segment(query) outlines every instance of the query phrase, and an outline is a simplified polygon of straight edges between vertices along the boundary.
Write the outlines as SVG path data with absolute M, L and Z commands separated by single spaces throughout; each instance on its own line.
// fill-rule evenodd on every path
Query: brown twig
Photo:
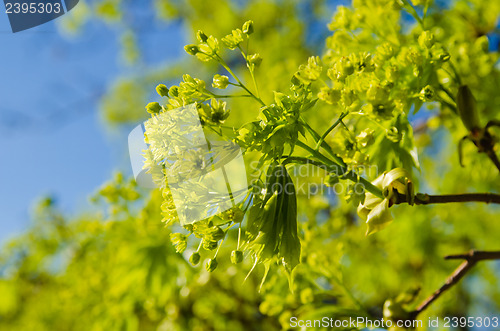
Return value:
M 418 205 L 436 204 L 443 203 L 452 203 L 475 202 L 479 202 L 500 204 L 500 195 L 491 193 L 467 193 L 461 194 L 439 195 L 431 195 L 419 193 L 415 197 L 414 203 Z M 406 195 L 401 194 L 397 193 L 396 199 L 394 199 L 393 204 L 399 204 L 408 202 Z
M 500 171 L 500 161 L 497 156 L 494 150 L 492 149 L 486 152 L 491 161 L 492 161 L 499 171 Z
M 463 259 L 464 261 L 453 272 L 447 279 L 445 283 L 430 296 L 423 301 L 415 310 L 410 313 L 411 318 L 414 319 L 431 304 L 436 300 L 447 290 L 458 283 L 464 276 L 477 262 L 487 260 L 500 260 L 500 251 L 478 251 L 472 250 L 467 253 L 456 255 L 449 255 L 444 258 L 448 260 L 453 259 Z

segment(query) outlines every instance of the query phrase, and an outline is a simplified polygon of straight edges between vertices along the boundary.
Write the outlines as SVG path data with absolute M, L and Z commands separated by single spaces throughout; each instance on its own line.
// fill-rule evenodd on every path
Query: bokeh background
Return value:
M 182 255 L 175 252 L 159 212 L 163 197 L 157 192 L 141 192 L 140 204 L 128 200 L 127 194 L 136 189 L 113 174 L 118 170 L 128 177 L 131 173 L 127 150 L 127 134 L 148 116 L 144 108 L 148 101 L 161 101 L 154 89 L 158 83 L 177 84 L 185 72 L 209 81 L 222 69 L 211 63 L 201 64 L 184 52 L 184 45 L 194 42 L 197 29 L 221 37 L 251 18 L 260 30 L 253 46 L 264 58 L 260 75 L 266 100 L 272 100 L 272 89 L 288 91 L 291 75 L 312 55 L 325 52 L 325 39 L 333 33 L 327 27 L 338 4 L 349 5 L 351 1 L 301 0 L 262 1 L 82 0 L 69 14 L 41 26 L 15 34 L 11 33 L 6 14 L 0 15 L 0 245 L 15 237 L 2 253 L 0 289 L 0 317 L 6 316 L 5 324 L 37 330 L 118 330 L 244 330 L 281 329 L 292 313 L 311 318 L 321 316 L 354 316 L 366 307 L 373 316 L 381 316 L 384 301 L 418 285 L 423 287 L 420 300 L 437 288 L 457 265 L 442 260 L 443 255 L 465 251 L 471 248 L 496 249 L 498 223 L 479 221 L 498 219 L 498 207 L 473 204 L 413 209 L 395 208 L 396 222 L 376 236 L 364 237 L 365 227 L 350 205 L 318 197 L 300 200 L 304 253 L 308 260 L 296 283 L 298 290 L 291 294 L 285 273 L 277 268 L 272 270 L 260 294 L 259 287 L 263 272 L 262 267 L 242 283 L 252 264 L 249 258 L 238 269 L 225 258 L 215 272 L 208 275 L 203 266 L 191 267 L 187 262 L 193 246 Z M 483 104 L 498 105 L 500 100 L 486 95 L 495 95 L 499 69 L 486 66 L 498 57 L 499 27 L 500 2 L 494 1 L 486 8 L 480 0 L 471 0 L 473 11 L 461 1 L 434 1 L 433 22 L 447 27 L 440 34 L 455 55 L 461 53 L 460 69 Z M 420 189 L 429 192 L 498 191 L 496 170 L 468 145 L 468 169 L 457 167 L 456 141 L 465 133 L 459 118 L 446 112 L 442 119 L 436 104 L 410 116 L 410 123 L 427 127 L 417 139 L 421 160 Z M 499 315 L 498 263 L 478 266 L 478 271 L 427 312 L 427 316 Z M 467 20 L 485 29 L 488 49 L 483 59 L 476 56 L 477 49 Z M 324 104 L 322 110 L 308 119 L 320 129 L 334 118 Z M 405 33 L 415 27 L 415 20 L 404 11 L 399 19 Z M 236 100 L 233 107 L 242 118 L 254 118 L 245 108 L 250 103 Z M 220 256 L 228 257 L 236 242 L 234 235 L 225 244 Z M 106 200 L 104 207 L 89 201 L 104 186 L 100 200 Z M 482 115 L 492 119 L 497 108 L 482 108 Z M 115 200 L 106 189 L 127 193 Z M 489 76 L 477 77 L 477 68 L 491 71 Z M 244 64 L 229 57 L 230 64 L 244 69 Z M 383 29 L 385 16 L 377 21 Z M 433 128 L 426 120 L 435 119 Z

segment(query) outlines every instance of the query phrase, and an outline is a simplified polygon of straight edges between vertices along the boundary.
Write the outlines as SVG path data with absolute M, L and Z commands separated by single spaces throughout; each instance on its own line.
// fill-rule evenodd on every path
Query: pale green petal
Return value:
M 385 199 L 381 203 L 376 206 L 368 215 L 366 223 L 368 227 L 366 235 L 369 235 L 379 231 L 388 226 L 393 219 L 392 215 L 389 209 L 389 199 Z

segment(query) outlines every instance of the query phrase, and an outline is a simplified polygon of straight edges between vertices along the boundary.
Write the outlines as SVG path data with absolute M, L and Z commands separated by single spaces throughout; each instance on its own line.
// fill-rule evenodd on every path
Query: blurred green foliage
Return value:
M 226 230 L 224 244 L 218 246 L 216 262 L 212 249 L 197 249 L 200 239 L 173 233 L 185 233 L 168 209 L 170 199 L 166 190 L 143 191 L 118 174 L 93 197 L 95 206 L 84 215 L 68 216 L 61 214 L 52 200 L 46 198 L 37 205 L 32 229 L 6 245 L 0 254 L 0 330 L 269 330 L 288 329 L 292 315 L 300 319 L 362 317 L 381 318 L 386 300 L 398 300 L 408 311 L 439 287 L 457 264 L 441 257 L 473 249 L 498 250 L 499 207 L 473 203 L 429 206 L 392 206 L 394 222 L 382 231 L 365 237 L 366 228 L 355 210 L 363 198 L 347 189 L 336 197 L 297 190 L 298 236 L 302 253 L 290 286 L 287 268 L 257 268 L 243 281 L 255 262 L 248 253 L 240 263 L 238 230 Z M 264 107 L 255 99 L 246 97 L 226 99 L 231 113 L 223 125 L 236 128 L 235 134 L 247 150 L 247 161 L 268 160 L 265 155 L 289 155 L 297 142 L 323 146 L 314 135 L 300 125 L 287 127 L 287 135 L 271 139 L 280 130 L 261 131 L 255 127 L 240 127 L 257 118 L 275 126 L 287 108 L 291 110 L 288 118 L 300 114 L 313 131 L 323 133 L 346 112 L 344 119 L 324 138 L 334 156 L 343 160 L 347 168 L 377 166 L 378 173 L 404 167 L 419 191 L 439 194 L 471 192 L 499 192 L 497 168 L 471 144 L 464 147 L 466 169 L 459 166 L 455 145 L 468 132 L 456 110 L 455 97 L 460 85 L 467 84 L 475 97 L 481 126 L 498 117 L 500 98 L 497 92 L 500 77 L 498 45 L 489 45 L 488 35 L 499 35 L 500 2 L 475 0 L 453 2 L 444 7 L 431 1 L 355 0 L 347 7 L 336 7 L 323 53 L 307 46 L 301 1 L 210 2 L 157 0 L 153 2 L 159 20 L 182 18 L 193 39 L 200 28 L 208 36 L 222 38 L 251 18 L 254 24 L 248 55 L 259 52 L 262 62 L 253 73 L 240 53 L 221 48 L 221 56 L 240 79 L 251 87 L 254 73 Z M 149 116 L 144 109 L 151 92 L 144 87 L 153 84 L 170 82 L 185 73 L 209 83 L 214 78 L 215 93 L 228 86 L 222 75 L 230 76 L 218 61 L 202 62 L 187 56 L 177 63 L 137 76 L 125 77 L 111 87 L 102 102 L 102 115 L 112 124 L 135 123 Z M 500 290 L 498 286 L 498 264 L 482 263 L 420 316 L 426 322 L 427 317 L 487 315 L 500 311 Z M 76 29 L 93 14 L 111 24 L 126 24 L 126 2 L 105 0 L 82 5 L 68 27 Z M 178 103 L 211 100 L 198 86 L 185 95 L 170 97 L 164 108 L 172 108 Z M 308 176 L 294 174 L 294 166 L 287 169 L 297 184 L 321 184 L 326 174 L 310 166 Z M 134 33 L 124 28 L 123 47 L 131 64 L 140 61 L 140 49 L 134 46 Z M 326 7 L 322 1 L 312 1 L 315 16 L 320 17 Z M 367 170 L 362 175 L 372 180 L 378 175 Z M 217 233 L 209 233 L 216 245 L 222 237 Z M 328 183 L 333 186 L 340 179 L 328 177 Z M 266 282 L 260 287 L 262 276 L 268 272 Z M 208 113 L 215 107 L 204 104 Z M 214 128 L 222 123 L 213 121 Z

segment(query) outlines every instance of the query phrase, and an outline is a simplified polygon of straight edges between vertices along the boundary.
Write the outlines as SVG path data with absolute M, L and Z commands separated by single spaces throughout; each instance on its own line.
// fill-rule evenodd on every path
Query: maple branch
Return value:
M 418 205 L 436 204 L 443 203 L 452 203 L 475 202 L 479 202 L 500 204 L 500 195 L 491 193 L 468 193 L 460 194 L 438 195 L 431 195 L 419 193 L 416 194 L 414 203 Z M 396 198 L 393 204 L 399 204 L 408 202 L 406 195 L 398 193 Z
M 436 300 L 447 290 L 458 283 L 465 275 L 477 262 L 487 260 L 500 260 L 500 251 L 478 251 L 472 250 L 465 254 L 451 255 L 444 257 L 448 260 L 455 259 L 462 259 L 464 260 L 453 272 L 447 279 L 445 283 L 430 296 L 423 301 L 415 310 L 410 313 L 411 319 L 416 319 L 416 317 Z

